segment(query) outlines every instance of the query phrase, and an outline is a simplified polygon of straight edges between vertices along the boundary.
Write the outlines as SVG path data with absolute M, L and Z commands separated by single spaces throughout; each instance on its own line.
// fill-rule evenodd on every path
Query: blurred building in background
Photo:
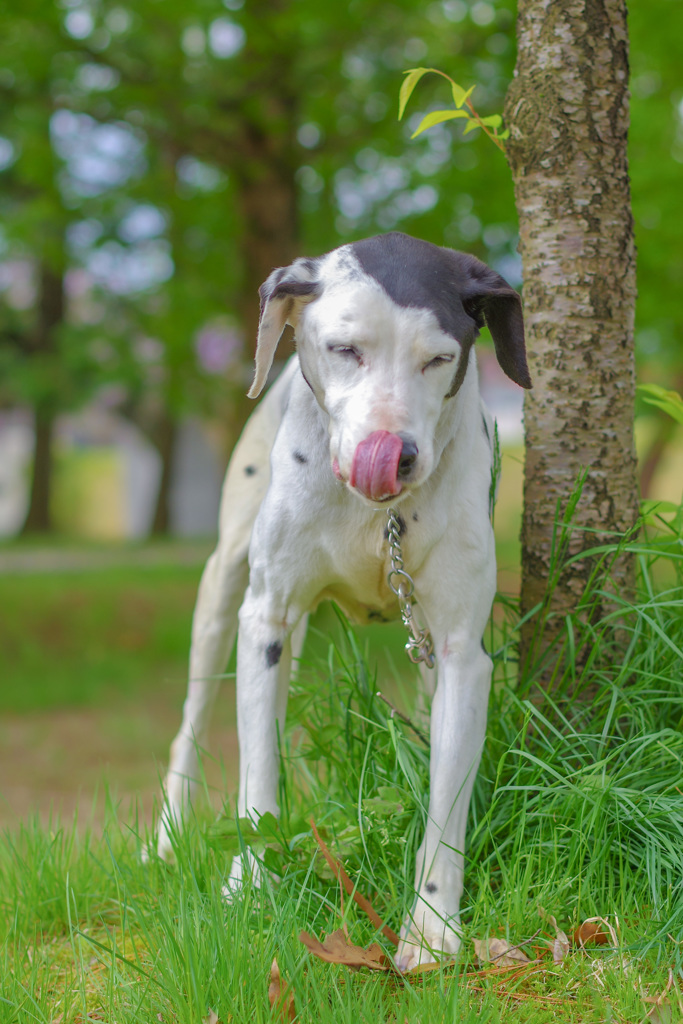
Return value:
M 55 525 L 63 534 L 84 539 L 114 541 L 144 539 L 150 534 L 161 473 L 160 455 L 137 427 L 113 411 L 95 404 L 75 414 L 66 414 L 57 419 L 54 504 Z M 210 536 L 216 532 L 223 467 L 221 454 L 205 423 L 190 416 L 181 421 L 174 450 L 170 505 L 170 535 L 182 537 Z M 0 412 L 0 539 L 15 536 L 22 527 L 28 506 L 30 467 L 34 442 L 32 420 L 29 410 L 15 409 Z

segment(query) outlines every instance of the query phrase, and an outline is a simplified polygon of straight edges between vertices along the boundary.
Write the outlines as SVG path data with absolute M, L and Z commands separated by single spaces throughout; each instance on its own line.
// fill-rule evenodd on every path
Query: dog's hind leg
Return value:
M 207 563 L 201 581 L 193 621 L 189 681 L 181 727 L 171 746 L 169 766 L 164 786 L 164 805 L 158 831 L 157 851 L 165 859 L 172 859 L 171 833 L 181 826 L 184 811 L 191 801 L 200 779 L 200 754 L 207 744 L 207 734 L 213 706 L 230 653 L 234 645 L 239 607 L 242 601 L 248 578 L 247 551 L 224 551 L 220 544 Z
M 250 418 L 236 447 L 228 468 L 221 501 L 219 542 L 202 575 L 193 620 L 188 689 L 181 727 L 171 747 L 170 762 L 164 786 L 164 804 L 158 828 L 157 851 L 164 859 L 172 859 L 172 834 L 181 827 L 183 815 L 199 783 L 200 769 L 199 756 L 206 743 L 211 712 L 227 662 L 235 642 L 239 609 L 242 603 L 248 582 L 248 551 L 254 521 L 269 484 L 270 474 L 269 462 L 272 445 L 281 421 L 292 369 L 285 371 Z

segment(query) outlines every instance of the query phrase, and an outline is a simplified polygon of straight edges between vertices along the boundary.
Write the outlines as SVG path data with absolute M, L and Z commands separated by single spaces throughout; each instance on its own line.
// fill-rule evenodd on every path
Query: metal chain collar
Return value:
M 413 618 L 413 604 L 414 582 L 404 568 L 400 538 L 401 525 L 396 509 L 392 507 L 388 509 L 388 528 L 387 533 L 391 562 L 391 570 L 387 577 L 388 585 L 398 599 L 402 622 L 410 634 L 405 649 L 411 661 L 416 664 L 422 662 L 429 668 L 433 668 L 435 663 L 432 638 L 428 629 L 421 630 Z

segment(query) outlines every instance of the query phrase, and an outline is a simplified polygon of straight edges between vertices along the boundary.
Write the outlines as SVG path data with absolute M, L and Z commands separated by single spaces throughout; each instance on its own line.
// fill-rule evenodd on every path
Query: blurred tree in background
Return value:
M 154 524 L 160 532 L 168 526 L 168 488 L 178 422 L 191 411 L 222 421 L 228 448 L 248 412 L 245 401 L 258 313 L 257 288 L 273 267 L 374 232 L 399 228 L 434 242 L 473 251 L 518 285 L 520 276 L 512 185 L 504 159 L 484 140 L 444 125 L 409 143 L 420 112 L 402 126 L 395 119 L 402 70 L 420 63 L 443 67 L 462 82 L 477 83 L 477 107 L 483 114 L 500 110 L 514 63 L 514 5 L 511 0 L 440 0 L 424 6 L 415 0 L 354 0 L 344 5 L 321 5 L 310 0 L 163 0 L 137 0 L 135 5 L 107 0 L 6 0 L 0 20 L 0 172 L 3 225 L 0 243 L 0 404 L 31 406 L 37 430 L 29 529 L 48 529 L 51 435 L 56 415 L 103 393 L 143 429 L 162 456 L 163 470 Z M 683 142 L 680 108 L 683 93 L 675 51 L 681 12 L 675 0 L 655 0 L 646 11 L 633 12 L 632 190 L 640 245 L 639 351 L 662 366 L 680 365 L 681 321 L 673 284 L 682 257 L 674 240 Z M 425 83 L 419 111 L 443 103 L 444 83 Z

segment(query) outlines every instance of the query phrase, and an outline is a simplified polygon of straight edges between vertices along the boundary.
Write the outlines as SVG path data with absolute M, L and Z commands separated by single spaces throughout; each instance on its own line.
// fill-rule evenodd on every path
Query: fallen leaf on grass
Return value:
M 524 952 L 516 946 L 511 946 L 507 940 L 493 938 L 484 940 L 473 939 L 475 951 L 480 963 L 492 963 L 496 966 L 501 967 L 517 966 L 531 962 Z
M 272 963 L 270 975 L 270 983 L 268 991 L 268 996 L 271 1008 L 276 1009 L 280 1020 L 292 1022 L 296 1015 L 293 993 L 282 977 L 276 959 Z
M 672 1006 L 666 1005 L 659 1007 L 655 1006 L 646 1014 L 646 1018 L 655 1024 L 672 1024 L 673 1018 Z
M 301 932 L 299 936 L 300 940 L 312 954 L 327 962 L 341 964 L 354 968 L 367 967 L 372 970 L 381 971 L 392 971 L 393 967 L 388 957 L 377 943 L 372 943 L 366 950 L 349 942 L 342 929 L 338 929 L 327 937 L 321 942 L 305 931 Z
M 384 935 L 394 946 L 398 946 L 399 937 L 389 926 L 385 925 L 368 899 L 357 890 L 340 861 L 333 856 L 320 836 L 315 822 L 312 818 L 310 822 L 316 840 L 321 851 L 329 866 L 348 894 L 366 914 L 376 928 L 381 930 Z
M 202 1019 L 202 1024 L 219 1024 L 219 1019 L 217 1013 L 213 1009 L 209 1007 L 209 1011 L 207 1016 Z
M 602 929 L 600 919 L 588 919 L 573 931 L 572 937 L 574 944 L 581 947 L 591 944 L 601 945 L 609 943 L 609 936 Z
M 673 969 L 669 968 L 668 979 L 666 986 L 658 996 L 654 997 L 643 995 L 643 1001 L 647 1004 L 651 1004 L 651 1009 L 646 1013 L 646 1018 L 656 1024 L 671 1024 L 673 1017 L 673 1011 L 668 999 L 669 994 L 674 982 L 674 978 Z
M 543 907 L 539 906 L 539 912 L 541 917 L 545 920 L 553 927 L 556 936 L 551 948 L 553 952 L 553 961 L 560 964 L 566 957 L 569 951 L 569 940 L 566 934 L 558 926 L 555 917 L 545 911 Z

